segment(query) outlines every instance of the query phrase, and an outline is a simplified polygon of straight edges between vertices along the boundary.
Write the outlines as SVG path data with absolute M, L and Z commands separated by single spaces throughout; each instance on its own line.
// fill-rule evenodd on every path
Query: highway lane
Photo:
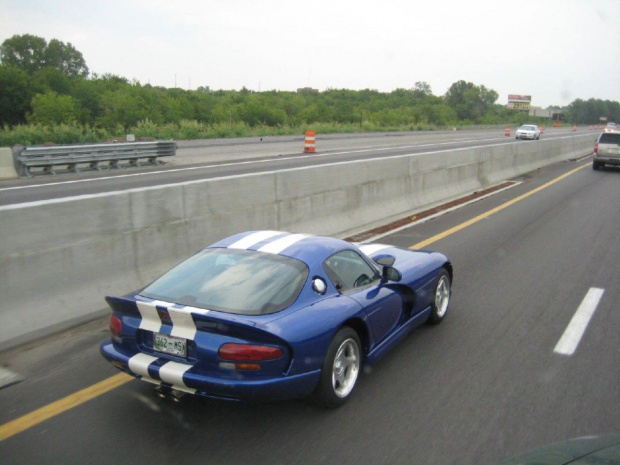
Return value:
M 11 437 L 0 443 L 0 463 L 125 463 L 138 461 L 151 464 L 186 463 L 239 464 L 305 463 L 485 464 L 555 440 L 620 430 L 619 345 L 618 279 L 620 206 L 617 199 L 620 170 L 592 171 L 590 161 L 560 163 L 524 177 L 519 185 L 429 221 L 393 233 L 377 240 L 409 247 L 477 217 L 478 221 L 428 246 L 449 254 L 457 272 L 450 313 L 441 326 L 416 330 L 378 365 L 366 371 L 352 400 L 336 411 L 324 411 L 297 401 L 252 405 L 188 398 L 179 405 L 157 399 L 148 383 L 132 381 Z M 0 355 L 0 364 L 25 376 L 24 382 L 0 390 L 0 429 L 10 421 L 118 373 L 98 356 L 98 341 L 106 336 L 106 321 L 100 319 L 80 329 Z M 605 291 L 574 355 L 557 355 L 554 348 L 591 287 Z
M 318 152 L 314 154 L 304 154 L 301 142 L 290 137 L 284 137 L 279 141 L 268 141 L 264 144 L 256 139 L 225 141 L 181 141 L 177 155 L 163 166 L 96 172 L 69 173 L 53 176 L 41 175 L 31 179 L 20 179 L 0 182 L 0 205 L 5 205 L 131 189 L 192 181 L 197 180 L 327 164 L 375 158 L 434 152 L 439 156 L 447 151 L 472 147 L 519 143 L 538 143 L 534 141 L 519 141 L 499 134 L 497 130 L 396 133 L 373 135 L 330 135 L 320 142 Z M 544 134 L 544 138 L 570 137 L 572 133 L 566 129 L 555 129 Z
M 466 308 L 467 316 L 454 334 L 460 344 L 450 358 L 456 372 L 433 391 L 433 396 L 445 399 L 453 410 L 442 411 L 451 421 L 464 427 L 458 434 L 457 449 L 469 450 L 462 461 L 428 461 L 424 463 L 485 463 L 560 439 L 616 431 L 620 428 L 620 386 L 618 382 L 619 353 L 617 330 L 620 319 L 617 302 L 620 297 L 617 261 L 620 257 L 620 243 L 617 229 L 620 219 L 620 207 L 601 200 L 617 197 L 620 170 L 609 170 L 601 177 L 592 171 L 590 160 L 584 160 L 585 168 L 552 186 L 433 245 L 449 255 L 459 270 L 454 288 L 459 309 Z M 582 301 L 591 288 L 604 289 L 604 295 L 574 355 L 569 357 L 554 353 L 555 347 Z M 570 168 L 573 163 L 566 163 L 542 172 L 518 187 L 494 196 L 492 203 L 498 205 Z M 418 227 L 413 237 L 407 232 L 384 239 L 402 245 L 434 234 L 436 225 L 427 223 Z M 449 224 L 457 224 L 488 211 L 486 201 L 450 214 Z M 474 418 L 471 425 L 466 425 L 468 415 Z M 458 386 L 459 396 L 454 396 L 453 386 Z M 467 342 L 462 339 L 462 331 L 467 333 Z M 436 448 L 441 449 L 440 441 L 435 441 Z

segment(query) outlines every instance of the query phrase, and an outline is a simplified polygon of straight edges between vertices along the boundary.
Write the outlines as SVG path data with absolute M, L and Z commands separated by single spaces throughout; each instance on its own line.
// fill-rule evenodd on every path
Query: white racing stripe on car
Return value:
M 195 389 L 190 388 L 185 385 L 183 378 L 184 373 L 194 366 L 171 361 L 162 366 L 159 371 L 159 376 L 163 382 L 173 385 L 174 388 L 189 393 L 194 393 Z
M 365 244 L 357 247 L 366 255 L 369 256 L 381 250 L 392 247 L 394 247 L 390 245 L 378 244 Z
M 282 232 L 278 231 L 258 231 L 247 236 L 228 246 L 228 248 L 233 249 L 242 249 L 244 250 L 250 248 L 250 247 L 274 236 L 282 234 Z
M 171 336 L 179 337 L 187 339 L 194 340 L 197 329 L 194 321 L 192 317 L 192 313 L 196 313 L 204 315 L 210 311 L 191 307 L 187 307 L 178 309 L 169 307 L 168 310 L 172 323 L 172 327 Z
M 152 379 L 148 372 L 148 366 L 157 360 L 157 358 L 143 353 L 138 353 L 130 358 L 128 362 L 129 369 L 134 373 L 145 378 Z
M 185 306 L 185 307 L 178 309 L 173 309 L 173 310 L 191 313 L 195 313 L 203 315 L 209 314 L 210 310 L 199 308 L 189 306 Z
M 160 331 L 162 325 L 161 321 L 155 305 L 166 306 L 172 305 L 164 302 L 156 301 L 150 303 L 138 301 L 136 303 L 139 311 L 142 317 L 139 328 L 145 330 L 156 332 Z
M 209 310 L 192 307 L 174 308 L 174 304 L 162 301 L 144 302 L 136 302 L 142 318 L 139 329 L 155 332 L 161 332 L 163 326 L 159 315 L 156 308 L 157 306 L 165 308 L 170 316 L 172 328 L 170 335 L 175 337 L 179 337 L 193 340 L 197 331 L 192 315 L 194 313 L 204 315 L 210 312 Z
M 172 323 L 172 327 L 171 336 L 194 340 L 197 329 L 194 322 L 191 313 L 183 313 L 174 309 L 168 309 Z
M 129 359 L 128 366 L 133 373 L 141 377 L 140 379 L 151 383 L 159 385 L 163 382 L 171 385 L 176 389 L 190 393 L 195 393 L 195 389 L 187 387 L 183 380 L 183 374 L 194 366 L 171 361 L 166 363 L 159 368 L 159 374 L 161 381 L 151 377 L 148 372 L 148 368 L 151 364 L 160 359 L 143 353 L 138 353 Z
M 258 249 L 258 251 L 263 252 L 275 254 L 279 254 L 285 249 L 309 236 L 310 235 L 304 234 L 292 234 L 285 237 L 276 240 Z

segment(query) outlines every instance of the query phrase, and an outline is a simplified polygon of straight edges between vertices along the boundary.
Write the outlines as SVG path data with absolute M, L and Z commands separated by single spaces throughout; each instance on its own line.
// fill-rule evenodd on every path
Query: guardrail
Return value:
M 57 167 L 65 167 L 67 171 L 79 172 L 80 168 L 84 166 L 92 170 L 102 170 L 102 163 L 108 169 L 122 168 L 121 162 L 125 161 L 130 166 L 140 166 L 143 159 L 149 164 L 159 165 L 157 158 L 165 156 L 172 156 L 176 154 L 176 141 L 150 141 L 146 142 L 121 142 L 81 145 L 47 146 L 31 146 L 27 147 L 19 146 L 14 147 L 13 152 L 19 176 L 31 177 L 34 173 L 30 170 L 40 168 L 40 173 L 51 174 L 56 174 Z

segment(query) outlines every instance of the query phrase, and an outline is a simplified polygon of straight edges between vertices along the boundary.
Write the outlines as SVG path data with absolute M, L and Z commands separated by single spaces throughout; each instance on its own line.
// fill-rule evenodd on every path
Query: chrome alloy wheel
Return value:
M 348 338 L 342 342 L 337 351 L 334 360 L 332 372 L 332 385 L 334 393 L 340 398 L 344 398 L 348 396 L 355 385 L 359 373 L 360 365 L 360 349 L 357 342 L 353 338 Z
M 445 314 L 448 308 L 450 297 L 450 281 L 448 276 L 442 275 L 437 285 L 435 295 L 435 301 L 436 313 L 437 317 L 442 318 Z

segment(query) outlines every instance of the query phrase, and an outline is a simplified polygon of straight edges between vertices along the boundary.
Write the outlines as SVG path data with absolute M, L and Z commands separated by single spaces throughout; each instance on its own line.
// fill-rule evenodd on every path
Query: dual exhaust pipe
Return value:
M 164 386 L 156 386 L 155 390 L 158 396 L 163 399 L 170 399 L 175 402 L 179 403 L 186 394 L 185 392 L 176 389 L 163 387 Z

